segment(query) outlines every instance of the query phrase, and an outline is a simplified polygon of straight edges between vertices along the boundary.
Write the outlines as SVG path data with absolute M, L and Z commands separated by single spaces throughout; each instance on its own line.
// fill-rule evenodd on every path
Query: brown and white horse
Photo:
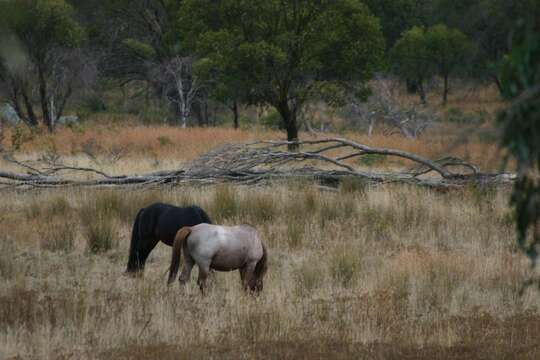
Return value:
M 259 293 L 263 288 L 263 278 L 267 270 L 267 251 L 256 230 L 252 227 L 246 225 L 234 226 L 223 226 L 204 223 L 190 227 L 183 227 L 177 233 L 173 245 L 172 257 L 168 281 L 169 286 L 174 281 L 177 275 L 180 263 L 180 259 L 183 250 L 184 265 L 179 280 L 182 285 L 189 281 L 192 268 L 196 263 L 199 269 L 198 284 L 204 296 L 206 290 L 206 280 L 211 269 L 219 271 L 226 271 L 239 270 L 242 283 L 244 289 Z

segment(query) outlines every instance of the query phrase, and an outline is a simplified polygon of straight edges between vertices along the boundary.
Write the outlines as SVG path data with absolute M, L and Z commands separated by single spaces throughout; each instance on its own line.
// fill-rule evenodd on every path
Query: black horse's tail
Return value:
M 148 233 L 147 228 L 148 226 L 153 227 L 153 220 L 151 224 L 145 223 L 142 219 L 145 208 L 141 208 L 137 214 L 133 225 L 132 232 L 127 268 L 126 273 L 134 273 L 140 271 L 142 266 L 139 256 L 140 249 L 143 244 L 140 244 L 146 233 Z
M 202 223 L 212 224 L 212 222 L 211 220 L 205 211 L 201 208 L 197 206 L 195 206 L 202 220 Z

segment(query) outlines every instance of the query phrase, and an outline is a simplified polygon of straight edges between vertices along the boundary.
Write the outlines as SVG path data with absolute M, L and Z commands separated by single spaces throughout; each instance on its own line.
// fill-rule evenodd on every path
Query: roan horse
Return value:
M 199 206 L 179 207 L 162 203 L 154 203 L 144 208 L 140 209 L 136 217 L 133 227 L 127 267 L 127 273 L 137 273 L 143 271 L 147 257 L 160 240 L 167 245 L 172 246 L 175 236 L 179 229 L 185 226 L 191 226 L 203 223 L 212 223 L 207 214 Z
M 206 280 L 211 269 L 219 271 L 230 271 L 238 269 L 244 289 L 257 293 L 263 290 L 263 278 L 267 270 L 267 252 L 255 229 L 247 225 L 233 226 L 232 227 L 206 224 L 201 224 L 191 227 L 184 227 L 178 231 L 173 244 L 172 257 L 168 281 L 169 286 L 175 280 L 179 267 L 183 249 L 184 264 L 179 281 L 183 285 L 189 281 L 192 268 L 196 263 L 199 269 L 198 285 L 204 296 L 206 290 Z

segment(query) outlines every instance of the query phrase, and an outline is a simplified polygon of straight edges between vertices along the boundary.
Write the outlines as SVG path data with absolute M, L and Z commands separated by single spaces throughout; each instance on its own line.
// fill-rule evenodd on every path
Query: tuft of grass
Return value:
M 290 248 L 294 249 L 299 248 L 303 244 L 303 240 L 305 231 L 305 226 L 304 222 L 300 219 L 291 219 L 287 224 L 287 243 Z
M 330 273 L 333 280 L 337 282 L 342 286 L 346 288 L 351 286 L 356 276 L 360 269 L 361 256 L 360 256 L 349 249 L 339 249 L 333 256 L 331 260 L 330 269 Z
M 277 216 L 278 210 L 276 203 L 272 194 L 266 193 L 260 193 L 249 192 L 248 194 L 239 205 L 241 210 L 243 219 L 247 219 L 254 224 L 258 224 L 272 221 Z
M 4 238 L 0 243 L 0 279 L 7 280 L 13 278 L 16 272 L 16 268 L 14 262 L 14 256 L 16 249 L 12 239 Z
M 356 198 L 353 196 L 347 195 L 349 196 L 341 196 L 325 197 L 321 202 L 319 209 L 319 223 L 321 224 L 321 228 L 323 228 L 329 223 L 331 223 L 337 220 L 346 220 L 355 217 L 357 213 L 356 202 Z
M 313 259 L 311 259 L 303 262 L 298 269 L 295 270 L 294 275 L 297 282 L 297 289 L 301 295 L 306 295 L 311 293 L 315 290 L 320 287 L 323 277 L 323 270 L 320 261 L 318 262 Z
M 77 224 L 71 219 L 66 219 L 62 221 L 49 222 L 39 231 L 40 239 L 40 247 L 45 250 L 56 252 L 57 251 L 69 252 L 73 250 L 76 236 L 77 234 Z
M 360 156 L 357 161 L 359 165 L 363 165 L 369 167 L 382 164 L 386 159 L 386 155 L 376 154 L 367 154 Z
M 27 219 L 35 219 L 40 217 L 42 213 L 43 209 L 43 205 L 41 202 L 36 200 L 29 201 L 29 205 L 24 208 L 24 213 Z
M 233 189 L 230 185 L 221 185 L 216 188 L 214 195 L 212 204 L 210 205 L 211 209 L 212 209 L 210 213 L 216 218 L 216 223 L 222 223 L 226 219 L 234 218 L 239 215 L 240 209 L 240 203 L 237 195 Z
M 68 201 L 65 197 L 57 196 L 51 200 L 47 207 L 47 213 L 48 215 L 57 216 L 69 216 L 72 210 L 72 209 Z
M 368 184 L 363 180 L 357 177 L 353 176 L 345 176 L 341 181 L 339 189 L 342 193 L 347 194 L 360 194 L 361 196 L 365 196 L 367 190 Z
M 85 232 L 87 243 L 87 248 L 90 253 L 102 253 L 117 247 L 118 243 L 116 239 L 116 232 L 114 228 L 114 222 L 110 217 L 103 214 L 98 214 L 96 218 L 85 224 Z
M 84 203 L 80 210 L 80 218 L 83 225 L 88 251 L 92 253 L 98 253 L 107 251 L 115 248 L 118 244 L 116 239 L 115 220 L 115 213 L 118 214 L 118 210 L 119 198 L 116 194 L 112 195 L 104 193 Z

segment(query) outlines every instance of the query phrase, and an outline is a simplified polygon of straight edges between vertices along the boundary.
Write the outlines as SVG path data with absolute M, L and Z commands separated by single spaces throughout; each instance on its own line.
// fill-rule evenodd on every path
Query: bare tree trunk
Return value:
M 236 99 L 235 99 L 231 108 L 234 117 L 233 120 L 234 125 L 234 129 L 238 129 L 239 127 L 239 121 L 238 104 Z
M 375 119 L 374 117 L 370 119 L 370 121 L 368 129 L 368 136 L 370 137 L 372 136 L 375 123 Z
M 424 87 L 423 81 L 419 81 L 418 86 L 418 92 L 420 97 L 421 103 L 421 104 L 426 105 L 427 103 L 426 95 Z
M 25 91 L 24 87 L 18 85 L 15 79 L 11 79 L 8 84 L 10 93 L 9 96 L 10 102 L 18 116 L 21 119 L 30 127 L 34 127 L 38 125 L 36 116 L 35 116 L 31 102 Z M 26 113 L 24 112 L 22 107 L 20 103 L 19 94 L 21 94 L 23 98 L 24 105 L 26 109 Z
M 298 134 L 296 106 L 291 109 L 287 100 L 283 100 L 278 104 L 277 109 L 281 116 L 285 128 L 287 132 L 287 141 L 292 142 L 298 142 Z M 292 143 L 288 145 L 288 150 L 294 152 L 299 150 L 298 144 Z
M 447 104 L 448 96 L 448 91 L 449 93 L 448 86 L 449 78 L 448 74 L 445 74 L 444 77 L 444 82 L 443 99 L 443 104 L 445 105 Z
M 39 68 L 38 67 L 39 83 L 40 102 L 41 102 L 43 120 L 49 131 L 49 132 L 53 132 L 53 125 L 50 112 L 48 101 L 47 86 L 45 76 L 43 69 Z
M 34 111 L 33 106 L 29 97 L 27 94 L 25 89 L 23 88 L 21 91 L 23 98 L 24 103 L 26 108 L 28 121 L 29 124 L 34 127 L 38 125 L 38 121 Z

